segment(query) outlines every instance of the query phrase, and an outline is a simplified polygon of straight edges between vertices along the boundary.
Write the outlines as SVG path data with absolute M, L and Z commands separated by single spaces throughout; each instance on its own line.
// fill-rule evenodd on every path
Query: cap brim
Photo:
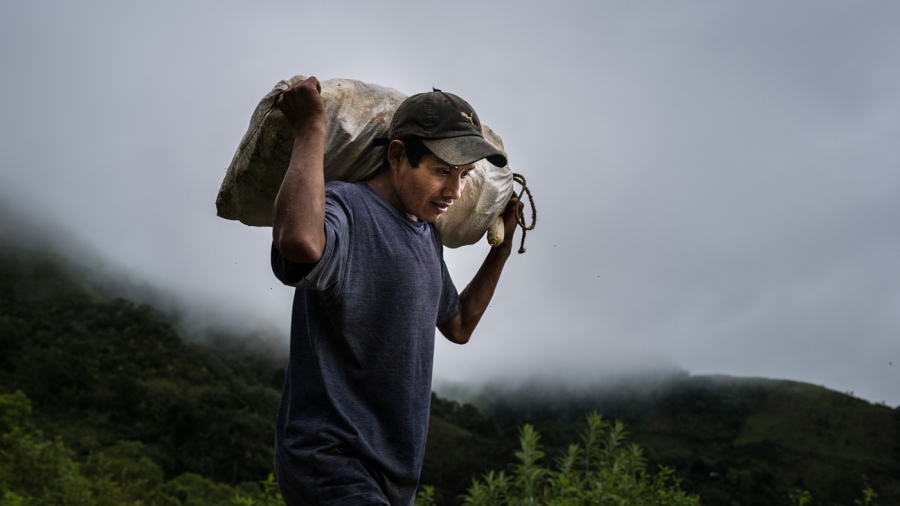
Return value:
M 452 165 L 459 166 L 471 164 L 485 158 L 492 164 L 498 167 L 504 167 L 508 163 L 505 153 L 493 146 L 482 137 L 473 135 L 440 139 L 422 139 L 423 144 L 440 159 Z

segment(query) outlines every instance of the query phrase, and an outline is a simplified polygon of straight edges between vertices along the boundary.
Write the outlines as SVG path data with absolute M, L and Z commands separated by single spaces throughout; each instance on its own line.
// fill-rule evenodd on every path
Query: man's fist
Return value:
M 277 102 L 277 106 L 294 126 L 298 132 L 304 129 L 316 125 L 319 121 L 323 126 L 327 119 L 327 115 L 321 93 L 321 85 L 316 77 L 309 77 L 303 81 L 296 83 L 282 93 Z

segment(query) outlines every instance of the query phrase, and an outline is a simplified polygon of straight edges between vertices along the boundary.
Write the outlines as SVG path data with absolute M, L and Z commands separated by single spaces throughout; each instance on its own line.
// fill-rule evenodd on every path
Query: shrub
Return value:
M 515 453 L 518 463 L 512 465 L 509 475 L 504 471 L 486 473 L 481 479 L 475 479 L 463 499 L 465 504 L 489 506 L 515 506 L 536 505 L 559 506 L 602 504 L 625 506 L 695 506 L 699 504 L 699 497 L 688 494 L 680 489 L 680 481 L 674 478 L 672 470 L 664 467 L 656 474 L 648 473 L 642 451 L 637 444 L 627 444 L 627 433 L 622 422 L 608 423 L 597 412 L 587 416 L 587 428 L 582 434 L 582 444 L 571 444 L 564 455 L 557 459 L 554 470 L 541 464 L 545 456 L 540 444 L 540 436 L 530 424 L 520 428 L 520 449 Z

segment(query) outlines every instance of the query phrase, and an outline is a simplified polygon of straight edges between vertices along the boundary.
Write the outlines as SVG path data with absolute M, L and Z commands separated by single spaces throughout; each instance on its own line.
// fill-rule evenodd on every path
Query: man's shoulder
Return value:
M 331 202 L 335 209 L 338 209 L 350 219 L 354 216 L 367 216 L 381 213 L 380 206 L 377 200 L 375 192 L 370 188 L 366 182 L 359 182 L 351 183 L 340 181 L 328 181 L 325 186 L 325 192 L 326 200 Z
M 341 194 L 345 193 L 348 189 L 353 187 L 353 183 L 346 183 L 348 182 L 333 180 L 335 181 L 326 181 L 325 186 L 326 193 L 330 193 Z
M 366 189 L 366 183 L 362 182 L 350 183 L 342 181 L 330 181 L 325 183 L 326 196 L 330 195 L 342 199 L 346 199 L 349 197 L 357 198 L 361 195 L 365 195 L 368 193 Z

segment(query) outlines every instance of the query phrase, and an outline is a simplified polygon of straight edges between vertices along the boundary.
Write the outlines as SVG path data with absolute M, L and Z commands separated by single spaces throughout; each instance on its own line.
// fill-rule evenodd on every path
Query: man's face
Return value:
M 422 157 L 417 167 L 411 167 L 407 158 L 403 156 L 396 179 L 396 192 L 403 212 L 411 218 L 425 222 L 433 222 L 448 210 L 453 203 L 460 198 L 469 173 L 475 165 L 452 166 L 430 153 Z

